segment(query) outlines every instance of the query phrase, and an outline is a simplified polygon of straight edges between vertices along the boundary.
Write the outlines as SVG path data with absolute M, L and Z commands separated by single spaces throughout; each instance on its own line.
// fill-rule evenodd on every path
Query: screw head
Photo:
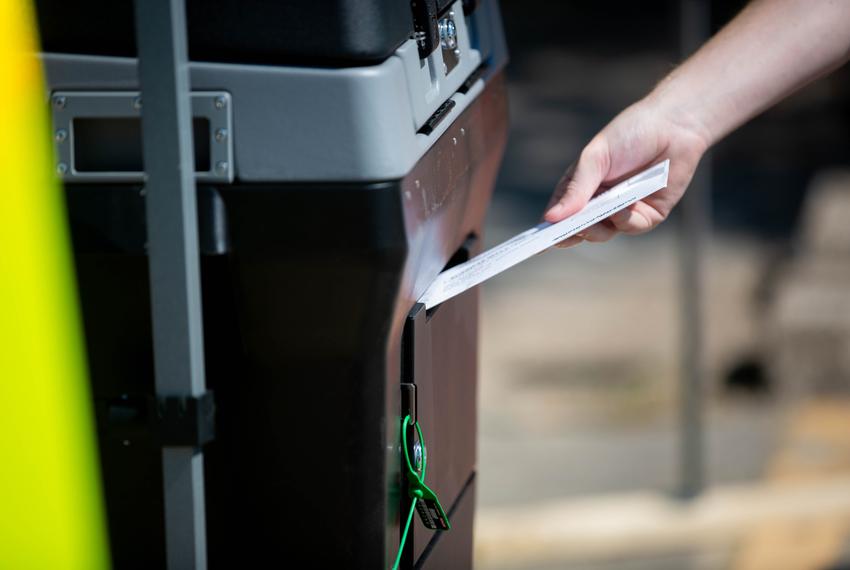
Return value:
M 220 128 L 215 130 L 214 137 L 216 142 L 222 142 L 227 139 L 228 133 L 227 129 L 223 128 Z
M 214 102 L 214 106 L 215 108 L 220 110 L 225 108 L 227 104 L 226 98 L 222 96 L 220 96 L 215 98 Z
M 421 443 L 417 441 L 414 445 L 414 467 L 417 471 L 421 470 L 422 464 L 423 452 L 422 448 Z
M 66 97 L 64 96 L 57 96 L 53 97 L 53 106 L 57 109 L 64 109 L 66 105 Z
M 66 163 L 61 162 L 57 165 L 56 170 L 57 174 L 62 175 L 66 174 L 68 170 L 68 167 Z
M 452 139 L 453 145 L 457 145 L 458 141 L 456 137 L 453 137 Z
M 462 127 L 460 130 L 460 132 L 461 136 L 465 136 L 466 133 L 465 128 Z
M 215 173 L 219 175 L 223 175 L 227 173 L 228 166 L 229 166 L 227 162 L 225 161 L 220 161 L 215 164 Z
M 140 96 L 134 97 L 132 103 L 132 107 L 137 110 L 141 109 L 142 105 L 142 98 Z
M 61 143 L 65 141 L 67 139 L 68 133 L 66 129 L 58 129 L 55 133 L 54 137 L 56 142 Z
M 438 23 L 438 30 L 441 42 L 442 49 L 455 49 L 457 46 L 457 29 L 453 18 L 453 14 L 450 14 L 449 17 L 441 19 Z

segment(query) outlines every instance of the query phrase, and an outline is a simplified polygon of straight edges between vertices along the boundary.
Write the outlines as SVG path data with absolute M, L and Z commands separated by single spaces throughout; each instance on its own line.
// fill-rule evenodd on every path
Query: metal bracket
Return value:
M 416 385 L 413 383 L 401 382 L 401 417 L 410 416 L 412 424 L 417 421 L 417 398 Z
M 158 435 L 160 446 L 181 446 L 200 447 L 213 440 L 215 433 L 214 425 L 215 413 L 215 407 L 213 394 L 210 390 L 199 396 L 157 397 L 155 403 L 155 412 L 152 416 L 154 433 Z
M 82 138 L 82 125 L 94 125 L 99 138 L 94 144 L 104 146 L 104 152 L 122 162 L 142 164 L 141 117 L 143 102 L 139 91 L 55 91 L 51 97 L 53 135 L 57 158 L 56 173 L 65 182 L 143 182 L 146 174 L 139 169 L 120 170 L 82 165 L 77 155 L 82 149 L 80 145 L 93 144 Z M 195 172 L 197 182 L 232 182 L 234 177 L 232 103 L 229 93 L 221 91 L 191 93 L 191 111 L 194 120 L 202 120 L 195 129 L 209 129 L 194 143 L 205 148 L 196 147 L 196 153 L 206 159 L 205 169 Z

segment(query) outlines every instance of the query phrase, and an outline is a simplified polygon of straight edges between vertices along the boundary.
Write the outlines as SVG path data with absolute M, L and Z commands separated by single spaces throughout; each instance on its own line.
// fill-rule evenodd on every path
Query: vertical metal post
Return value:
M 195 185 L 184 0 L 135 0 L 135 10 L 142 106 L 143 146 L 146 181 L 146 209 L 156 388 L 157 396 L 199 396 L 205 392 L 205 381 Z M 169 569 L 206 568 L 206 543 L 202 453 L 192 447 L 163 447 L 163 470 L 167 564 Z
M 711 199 L 710 192 L 710 156 L 705 156 L 679 206 L 679 244 L 681 291 L 681 378 L 679 396 L 680 455 L 678 494 L 684 498 L 693 498 L 701 492 L 705 484 L 705 446 L 703 396 L 705 373 L 704 327 L 703 302 L 704 271 L 703 264 L 710 226 Z M 710 0 L 680 0 L 680 48 L 685 58 L 695 51 L 710 37 Z

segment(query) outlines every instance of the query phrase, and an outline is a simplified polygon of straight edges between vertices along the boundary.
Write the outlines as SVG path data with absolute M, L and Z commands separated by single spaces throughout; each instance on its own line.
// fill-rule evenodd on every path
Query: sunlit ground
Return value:
M 706 262 L 707 382 L 705 388 L 707 493 L 689 504 L 674 498 L 678 483 L 677 387 L 679 366 L 678 275 L 675 224 L 649 235 L 543 254 L 493 280 L 483 288 L 481 353 L 479 479 L 476 568 L 591 568 L 644 569 L 733 568 L 824 568 L 842 558 L 850 523 L 850 404 L 838 398 L 790 402 L 768 386 L 727 387 L 729 373 L 764 352 L 765 315 L 758 308 L 765 275 L 774 260 L 772 245 L 739 236 L 714 235 Z M 491 244 L 514 232 L 511 201 L 497 199 L 491 218 Z

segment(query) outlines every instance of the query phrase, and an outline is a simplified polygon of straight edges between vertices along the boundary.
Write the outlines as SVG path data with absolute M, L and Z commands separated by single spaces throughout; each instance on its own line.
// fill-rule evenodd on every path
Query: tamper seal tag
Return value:
M 424 526 L 430 529 L 443 531 L 451 529 L 451 524 L 437 496 L 424 482 L 427 464 L 427 455 L 424 438 L 418 421 L 411 424 L 410 418 L 406 416 L 402 436 L 403 447 L 407 469 L 407 477 L 409 485 L 408 494 L 415 503 L 417 511 Z M 421 464 L 414 466 L 410 459 L 407 442 L 407 435 L 406 430 L 408 425 L 413 425 L 416 430 L 419 442 L 423 450 Z

